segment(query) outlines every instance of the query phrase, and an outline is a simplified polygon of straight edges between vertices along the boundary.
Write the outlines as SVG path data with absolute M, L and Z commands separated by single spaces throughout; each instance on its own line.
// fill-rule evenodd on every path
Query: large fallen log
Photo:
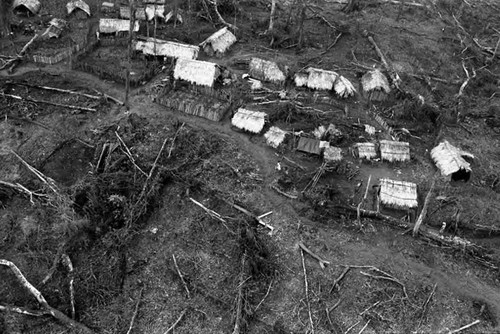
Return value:
M 23 100 L 35 103 L 41 103 L 56 106 L 65 108 L 81 110 L 83 111 L 96 112 L 97 110 L 93 108 L 84 107 L 72 105 L 61 104 L 53 102 L 41 100 L 38 100 L 27 97 L 23 97 L 16 95 L 8 94 L 4 93 L 0 93 L 0 96 L 2 96 L 11 98 L 19 100 Z
M 26 87 L 35 88 L 43 90 L 51 91 L 69 94 L 74 95 L 83 96 L 89 98 L 98 100 L 102 99 L 102 97 L 88 94 L 75 91 L 68 90 L 54 87 L 36 85 L 32 85 L 23 83 L 13 83 L 13 84 Z

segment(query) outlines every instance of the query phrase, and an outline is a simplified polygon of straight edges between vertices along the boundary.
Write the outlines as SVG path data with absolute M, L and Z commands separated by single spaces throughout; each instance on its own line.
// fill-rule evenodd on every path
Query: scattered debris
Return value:
M 67 12 L 68 15 L 72 14 L 75 10 L 78 11 L 82 11 L 89 16 L 91 16 L 91 13 L 90 8 L 88 4 L 82 0 L 76 0 L 69 2 L 66 4 Z
M 331 146 L 324 149 L 324 160 L 328 162 L 337 162 L 342 160 L 342 149 L 338 147 L 335 147 Z
M 323 268 L 323 270 L 327 267 L 325 266 L 330 264 L 330 262 L 323 259 L 319 256 L 313 252 L 301 241 L 298 244 L 301 249 L 307 253 L 316 260 L 317 260 L 322 270 Z
M 408 142 L 404 142 L 384 140 L 380 140 L 380 151 L 382 160 L 386 160 L 391 162 L 396 161 L 406 161 L 410 160 L 410 148 Z
M 40 10 L 41 6 L 41 3 L 37 0 L 15 0 L 12 7 L 15 13 L 27 16 L 33 16 L 37 15 Z
M 179 58 L 176 62 L 174 70 L 174 79 L 179 80 L 183 80 L 189 82 L 193 84 L 202 86 L 213 87 L 216 79 L 220 76 L 221 72 L 217 64 L 209 62 L 182 58 Z
M 474 159 L 473 155 L 458 148 L 452 145 L 446 140 L 445 140 L 431 150 L 431 156 L 442 175 L 454 181 L 463 180 L 467 182 L 470 178 L 472 170 L 469 162 L 464 158 L 470 159 Z
M 41 38 L 59 38 L 63 30 L 66 26 L 67 22 L 62 19 L 54 18 L 49 22 L 49 26 L 45 31 L 40 37 Z
M 254 111 L 242 108 L 239 108 L 232 118 L 231 124 L 236 127 L 253 133 L 260 133 L 264 127 L 267 117 L 267 113 L 263 112 Z
M 249 72 L 251 76 L 255 78 L 263 81 L 267 81 L 275 83 L 283 83 L 286 79 L 286 69 L 282 71 L 277 63 L 262 59 L 258 58 L 252 58 L 249 64 Z
M 199 53 L 199 47 L 197 46 L 162 40 L 149 37 L 144 40 L 138 40 L 135 45 L 135 50 L 141 52 L 146 55 L 159 56 L 167 57 L 177 59 L 177 58 L 196 59 Z
M 364 93 L 370 100 L 375 101 L 382 101 L 386 99 L 391 90 L 387 78 L 379 69 L 375 69 L 366 73 L 361 79 L 361 81 Z
M 277 127 L 273 126 L 264 134 L 264 136 L 268 145 L 274 148 L 278 148 L 279 146 L 284 140 L 286 136 L 287 132 Z
M 364 124 L 364 126 L 365 132 L 371 135 L 375 135 L 376 131 L 375 127 L 372 126 L 367 124 Z
M 210 56 L 214 56 L 221 57 L 237 40 L 234 34 L 226 27 L 224 27 L 210 36 L 204 41 L 199 46 L 203 48 L 204 52 Z
M 417 184 L 403 181 L 398 181 L 387 179 L 380 179 L 379 197 L 380 203 L 384 204 L 390 207 L 397 208 L 414 208 L 418 206 Z
M 356 143 L 353 147 L 357 149 L 357 154 L 360 159 L 366 159 L 371 160 L 372 158 L 376 158 L 377 156 L 376 148 L 374 143 L 364 142 L 366 143 Z

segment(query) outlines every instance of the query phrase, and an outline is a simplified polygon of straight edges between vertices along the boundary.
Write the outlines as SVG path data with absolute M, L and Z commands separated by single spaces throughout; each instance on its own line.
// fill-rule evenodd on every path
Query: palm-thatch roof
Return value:
M 138 41 L 135 45 L 135 50 L 140 51 L 144 54 L 149 55 L 163 56 L 165 57 L 176 58 L 197 59 L 199 51 L 199 47 L 197 46 L 190 45 L 174 42 L 151 38 L 146 38 L 146 41 Z
M 286 136 L 287 132 L 277 127 L 273 126 L 265 133 L 265 135 L 264 136 L 268 145 L 272 147 L 277 148 L 284 140 Z
M 329 135 L 335 137 L 340 137 L 342 136 L 342 132 L 333 124 L 329 124 L 328 128 L 323 125 L 318 126 L 317 128 L 312 131 L 312 134 L 318 139 L 323 139 L 327 137 Z
M 101 12 L 109 12 L 113 11 L 115 7 L 114 3 L 105 1 L 106 2 L 102 2 L 101 7 Z
M 144 7 L 137 7 L 135 10 L 135 19 L 145 21 L 146 19 L 146 12 Z M 125 19 L 131 19 L 130 8 L 129 6 L 121 6 L 119 10 L 120 10 L 120 18 Z
M 204 51 L 210 55 L 214 54 L 221 55 L 225 53 L 229 48 L 232 45 L 237 41 L 236 36 L 230 32 L 226 26 L 210 36 L 204 41 L 200 45 L 204 50 Z
M 371 135 L 375 135 L 376 131 L 375 127 L 372 126 L 367 124 L 364 124 L 365 132 Z
M 251 76 L 257 79 L 264 81 L 268 81 L 276 83 L 282 83 L 286 80 L 286 75 L 285 71 L 282 71 L 277 63 L 270 61 L 258 58 L 252 58 L 249 64 L 249 72 Z
M 239 108 L 237 112 L 234 115 L 231 122 L 233 126 L 251 132 L 256 133 L 260 133 L 264 127 L 267 116 L 265 112 L 254 111 L 242 108 Z
M 359 159 L 360 158 L 370 159 L 378 157 L 377 156 L 377 152 L 376 151 L 375 144 L 366 142 L 367 143 L 357 143 L 353 146 L 357 149 Z
M 380 140 L 380 145 L 381 159 L 386 160 L 391 162 L 396 161 L 405 161 L 410 160 L 410 147 L 408 142 L 404 142 L 385 140 Z
M 305 71 L 305 73 L 301 72 L 295 73 L 294 80 L 297 87 L 306 87 L 318 90 L 334 90 L 341 97 L 347 97 L 353 95 L 355 91 L 355 88 L 349 80 L 335 72 L 326 70 L 309 67 Z
M 89 17 L 91 14 L 90 8 L 88 4 L 82 0 L 76 0 L 66 3 L 67 13 L 69 15 L 74 11 L 77 9 L 81 10 L 87 14 Z
M 331 147 L 326 147 L 324 151 L 324 160 L 328 162 L 342 161 L 342 149 L 337 147 L 329 146 Z
M 465 160 L 464 157 L 474 159 L 473 155 L 458 148 L 449 143 L 446 139 L 431 150 L 431 156 L 443 176 L 449 176 L 453 179 L 463 174 L 462 178 L 467 180 L 470 176 L 471 170 L 470 163 Z
M 390 93 L 391 89 L 387 78 L 380 70 L 376 69 L 366 73 L 361 79 L 361 83 L 364 91 L 366 95 L 368 95 L 371 100 L 381 100 L 385 99 L 385 96 Z
M 126 20 L 106 18 L 101 18 L 99 22 L 99 32 L 104 33 L 110 33 L 125 32 L 129 31 L 130 25 L 130 20 Z M 135 32 L 139 31 L 139 22 L 135 20 L 134 29 Z
M 168 23 L 171 18 L 174 23 L 176 21 L 182 24 L 183 23 L 183 19 L 181 14 L 178 11 L 175 16 L 174 18 L 174 12 L 171 10 L 165 17 L 164 15 L 165 21 L 165 23 Z
M 387 179 L 380 179 L 380 187 L 379 194 L 380 202 L 384 205 L 395 208 L 414 208 L 418 206 L 417 196 L 417 185 L 414 183 L 402 181 L 398 181 Z
M 217 64 L 209 62 L 182 58 L 178 58 L 174 70 L 174 79 L 179 80 L 183 80 L 189 82 L 193 84 L 202 86 L 213 87 L 214 83 L 216 79 L 220 75 L 220 71 Z
M 297 150 L 300 151 L 313 154 L 320 155 L 321 153 L 321 141 L 316 139 L 308 138 L 304 137 L 300 137 L 297 146 Z
M 41 7 L 41 3 L 37 0 L 15 0 L 12 7 L 15 10 L 21 10 L 19 9 L 27 10 L 33 14 L 34 15 L 35 15 L 39 12 Z
M 165 6 L 163 5 L 159 5 L 147 4 L 145 8 L 145 12 L 146 18 L 149 21 L 153 20 L 156 17 L 165 19 Z

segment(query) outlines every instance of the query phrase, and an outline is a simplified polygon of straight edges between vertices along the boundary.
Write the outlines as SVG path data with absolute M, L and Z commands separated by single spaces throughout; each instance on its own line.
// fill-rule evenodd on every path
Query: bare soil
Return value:
M 51 86 L 96 95 L 100 92 L 124 100 L 124 86 L 73 68 L 69 61 L 46 67 L 24 62 L 13 75 L 1 72 L 0 92 L 45 101 L 98 109 L 93 113 L 0 96 L 0 179 L 49 196 L 32 199 L 13 189 L 0 187 L 0 257 L 14 262 L 54 308 L 71 315 L 68 269 L 57 260 L 63 251 L 73 261 L 76 319 L 98 333 L 127 333 L 138 301 L 137 313 L 131 333 L 164 333 L 184 314 L 172 333 L 234 333 L 237 308 L 241 305 L 241 333 L 447 333 L 477 320 L 481 321 L 461 333 L 495 333 L 500 331 L 499 233 L 500 201 L 500 59 L 482 51 L 478 45 L 494 48 L 498 40 L 500 7 L 494 1 L 416 1 L 422 5 L 364 2 L 352 13 L 342 12 L 343 5 L 329 1 L 316 1 L 306 13 L 304 47 L 297 49 L 298 2 L 278 2 L 276 28 L 272 36 L 263 34 L 269 21 L 269 4 L 258 1 L 241 1 L 235 10 L 230 1 L 220 1 L 221 14 L 237 26 L 238 41 L 222 59 L 200 55 L 200 59 L 217 62 L 239 77 L 246 72 L 245 61 L 255 56 L 286 64 L 293 72 L 309 66 L 337 71 L 356 86 L 358 94 L 346 100 L 293 87 L 289 82 L 282 86 L 264 84 L 271 91 L 261 96 L 246 89 L 243 81 L 234 84 L 231 110 L 217 123 L 154 103 L 157 85 L 169 70 L 168 66 L 149 83 L 132 90 L 129 110 L 110 101 L 42 90 L 25 84 Z M 346 207 L 356 207 L 369 188 L 363 208 L 372 210 L 376 208 L 374 186 L 381 177 L 418 183 L 419 207 L 415 212 L 383 208 L 382 213 L 409 222 L 419 213 L 437 170 L 428 153 L 443 138 L 474 154 L 472 178 L 467 183 L 438 179 L 425 224 L 438 230 L 446 223 L 443 234 L 465 238 L 482 247 L 483 256 L 416 237 L 381 220 L 360 218 Z M 318 126 L 333 124 L 343 133 L 333 144 L 348 152 L 342 162 L 327 170 L 314 188 L 301 193 L 323 163 L 322 158 L 296 151 L 293 135 L 277 150 L 266 145 L 263 136 L 236 131 L 231 126 L 232 111 L 241 106 L 268 112 L 270 124 L 288 131 L 309 133 Z M 368 68 L 384 66 L 364 34 L 368 30 L 400 75 L 406 95 L 393 93 L 386 101 L 374 104 L 362 96 L 359 78 Z M 202 4 L 196 1 L 181 5 L 184 25 L 161 25 L 156 37 L 197 44 L 221 26 L 212 23 Z M 391 138 L 387 130 L 373 115 L 378 114 L 411 148 L 411 161 L 400 163 L 360 160 L 351 152 L 353 143 Z M 77 333 L 49 316 L 36 317 L 0 310 L 0 333 Z M 36 311 L 41 307 L 8 269 L 0 267 L 0 305 L 20 306 Z M 113 73 L 125 70 L 125 48 L 105 46 L 84 55 L 84 61 Z M 12 154 L 11 150 L 57 184 L 57 196 Z M 299 241 L 330 263 L 324 270 L 306 253 L 303 268 Z M 234 207 L 236 203 L 256 216 L 272 211 L 263 220 L 274 228 L 273 233 Z M 254 97 L 264 97 L 263 101 L 278 101 L 281 90 L 286 90 L 287 103 L 252 104 Z M 90 2 L 94 15 L 84 30 L 88 33 L 99 17 L 97 2 Z M 289 193 L 299 194 L 297 199 L 287 198 L 270 187 L 273 183 Z M 395 279 L 372 277 L 377 273 L 364 266 L 375 266 Z M 0 44 L 3 54 L 15 54 L 8 39 Z M 153 65 L 142 59 L 133 65 L 134 72 Z M 49 1 L 44 10 L 60 16 L 56 5 Z M 363 131 L 364 123 L 376 127 L 376 136 Z M 210 215 L 194 203 L 191 198 L 220 215 Z M 331 287 L 347 266 L 351 268 L 336 287 Z M 466 70 L 471 77 L 460 96 L 456 96 L 466 78 Z M 16 44 L 30 38 L 17 32 L 14 38 Z M 410 96 L 423 97 L 423 105 Z M 327 49 L 341 32 L 337 44 Z M 135 166 L 125 152 L 129 149 Z

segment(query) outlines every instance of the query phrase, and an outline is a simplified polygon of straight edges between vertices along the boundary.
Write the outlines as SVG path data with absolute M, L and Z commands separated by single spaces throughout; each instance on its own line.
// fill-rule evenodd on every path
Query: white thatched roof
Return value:
M 404 142 L 384 140 L 380 140 L 380 145 L 381 159 L 389 161 L 405 161 L 410 160 L 410 147 L 408 142 Z
M 200 44 L 201 47 L 205 47 L 206 45 L 210 45 L 214 52 L 221 54 L 225 53 L 229 48 L 232 45 L 237 41 L 235 35 L 230 32 L 226 26 L 213 34 Z
M 163 5 L 157 5 L 150 4 L 146 5 L 145 10 L 146 19 L 149 21 L 153 20 L 155 16 L 156 17 L 165 19 L 165 6 Z
M 101 18 L 99 22 L 99 32 L 104 33 L 109 33 L 124 32 L 129 31 L 130 25 L 130 20 L 113 19 L 107 18 Z M 134 29 L 135 32 L 139 31 L 139 22 L 135 20 Z
M 364 124 L 365 129 L 365 133 L 366 132 L 371 135 L 375 135 L 376 131 L 375 127 L 372 126 L 367 124 Z
M 135 19 L 138 20 L 142 20 L 142 21 L 146 20 L 146 12 L 144 7 L 136 7 L 135 14 Z M 120 18 L 125 19 L 129 19 L 131 18 L 130 11 L 130 7 L 128 6 L 121 6 L 120 9 Z
M 344 77 L 343 76 L 339 76 L 335 82 L 334 87 L 335 91 L 340 97 L 345 98 L 346 98 L 353 95 L 356 91 L 354 87 L 350 81 Z
M 280 83 L 284 82 L 286 78 L 286 74 L 279 67 L 277 63 L 270 61 L 258 58 L 252 58 L 249 65 L 249 72 L 251 76 L 260 80 L 273 82 Z
M 16 9 L 21 6 L 23 6 L 29 10 L 34 15 L 38 13 L 41 7 L 41 3 L 37 0 L 15 0 L 13 4 L 13 8 Z M 5 0 L 1 0 L 3 1 Z
M 175 19 L 174 17 L 174 13 L 175 12 L 171 11 L 165 16 L 165 23 L 169 22 L 170 19 L 173 19 L 173 22 L 177 21 L 182 24 L 183 23 L 183 19 L 181 14 L 179 13 L 177 13 Z
M 335 147 L 329 146 L 331 147 L 326 147 L 324 150 L 324 160 L 329 162 L 338 161 L 342 160 L 342 149 L 337 147 Z
M 265 135 L 264 136 L 268 145 L 273 147 L 276 148 L 283 142 L 286 136 L 287 132 L 277 127 L 273 126 L 265 133 Z
M 312 89 L 325 90 L 332 90 L 335 82 L 339 76 L 336 72 L 319 69 L 310 67 L 306 70 L 307 76 L 307 80 L 305 74 L 301 73 L 297 73 L 295 76 L 295 83 L 298 87 L 305 86 Z
M 216 79 L 220 73 L 218 66 L 214 63 L 196 60 L 192 60 L 183 58 L 178 58 L 174 70 L 174 79 L 178 80 L 178 79 L 186 81 L 198 85 L 212 87 Z
M 135 45 L 135 50 L 143 53 L 147 55 L 153 55 L 169 57 L 174 58 L 179 58 L 196 59 L 198 56 L 199 50 L 198 46 L 189 45 L 157 39 L 156 40 L 156 47 L 154 38 L 148 38 L 144 41 L 138 41 Z
M 417 186 L 415 183 L 385 179 L 380 179 L 380 190 L 379 194 L 380 198 L 380 202 L 388 206 L 399 208 L 414 208 L 418 206 L 417 196 Z
M 445 140 L 431 150 L 431 156 L 434 161 L 436 165 L 440 170 L 442 175 L 449 176 L 454 173 L 462 169 L 467 172 L 471 172 L 471 168 L 469 163 L 464 159 L 464 156 L 472 159 L 475 157 L 473 155 L 458 148 L 452 145 L 446 140 Z
M 378 157 L 377 156 L 377 154 L 374 143 L 358 143 L 353 146 L 357 149 L 359 158 L 364 158 L 369 159 Z
M 82 0 L 73 0 L 75 1 L 68 2 L 66 6 L 68 15 L 72 13 L 75 9 L 79 9 L 83 11 L 89 16 L 91 15 L 91 13 L 90 8 L 88 4 Z
M 367 92 L 378 90 L 384 91 L 385 93 L 389 94 L 391 90 L 389 84 L 388 80 L 384 74 L 380 70 L 376 69 L 366 73 L 361 80 L 362 86 L 364 91 Z
M 266 112 L 261 112 L 249 110 L 240 107 L 233 117 L 231 122 L 233 126 L 251 132 L 256 133 L 260 133 L 264 127 L 267 116 Z

